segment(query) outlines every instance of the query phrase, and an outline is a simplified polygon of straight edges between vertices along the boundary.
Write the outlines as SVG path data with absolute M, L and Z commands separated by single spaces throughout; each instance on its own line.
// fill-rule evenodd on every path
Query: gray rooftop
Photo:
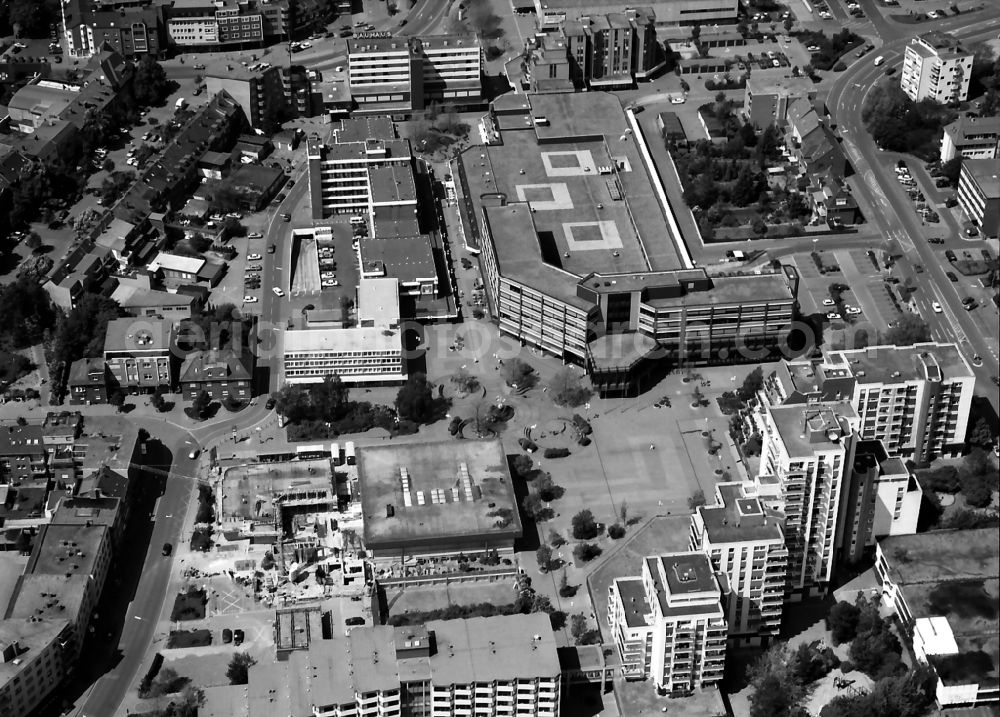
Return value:
M 716 489 L 722 498 L 722 505 L 704 506 L 699 508 L 705 527 L 705 531 L 711 543 L 757 542 L 772 541 L 783 543 L 782 519 L 765 508 L 759 499 L 746 497 L 739 482 L 717 484 Z
M 938 380 L 949 381 L 958 378 L 973 378 L 972 370 L 955 343 L 924 343 L 910 346 L 878 346 L 847 351 L 832 351 L 828 353 L 826 362 L 829 366 L 846 368 L 861 384 L 878 383 L 900 383 L 908 381 Z

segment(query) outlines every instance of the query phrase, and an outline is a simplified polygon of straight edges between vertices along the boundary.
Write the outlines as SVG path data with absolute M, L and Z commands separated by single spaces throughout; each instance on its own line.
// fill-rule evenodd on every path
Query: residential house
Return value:
M 186 399 L 192 400 L 202 391 L 206 391 L 215 400 L 233 400 L 248 401 L 253 395 L 253 379 L 254 363 L 252 353 L 248 351 L 240 352 L 233 350 L 199 350 L 191 353 L 184 359 L 179 372 L 179 380 L 182 396 Z
M 68 381 L 70 404 L 75 405 L 87 405 L 106 404 L 108 397 L 107 386 L 110 375 L 105 360 L 101 358 L 81 358 L 71 364 Z

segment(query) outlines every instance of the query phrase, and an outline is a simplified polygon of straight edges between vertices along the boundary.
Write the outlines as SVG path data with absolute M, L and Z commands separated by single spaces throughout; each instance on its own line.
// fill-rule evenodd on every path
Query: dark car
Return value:
M 233 643 L 236 647 L 240 645 L 244 642 L 245 636 L 244 631 L 241 629 L 235 629 L 233 632 Z
M 266 402 L 265 405 L 266 410 L 271 410 L 276 406 L 276 401 L 273 397 L 269 397 Z
M 168 542 L 163 544 L 161 552 L 163 556 L 170 556 L 172 553 L 172 544 Z
M 272 244 L 268 246 L 267 253 L 270 254 L 274 254 L 276 249 L 276 245 Z
M 350 617 L 345 620 L 345 625 L 350 626 L 359 626 L 365 624 L 365 619 L 362 617 Z
M 953 262 L 957 261 L 957 257 L 954 251 L 948 249 L 945 253 L 946 258 L 949 262 Z
M 946 277 L 952 282 L 958 282 L 958 279 L 957 275 L 950 271 L 946 272 Z
M 222 632 L 222 639 L 224 644 L 228 644 L 232 642 L 233 638 L 233 633 L 231 629 L 226 628 Z

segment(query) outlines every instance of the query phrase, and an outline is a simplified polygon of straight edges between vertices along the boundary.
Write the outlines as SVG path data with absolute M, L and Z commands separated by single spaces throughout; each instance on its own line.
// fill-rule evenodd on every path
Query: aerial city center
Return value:
M 914 717 L 1000 717 L 1000 4 L 987 0 L 502 0 L 7 0 L 0 16 L 0 717 Z

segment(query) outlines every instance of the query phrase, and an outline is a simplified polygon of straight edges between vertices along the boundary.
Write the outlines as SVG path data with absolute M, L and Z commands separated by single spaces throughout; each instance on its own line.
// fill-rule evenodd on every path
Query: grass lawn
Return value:
M 210 630 L 204 629 L 190 630 L 171 631 L 169 635 L 167 646 L 169 648 L 184 648 L 209 646 L 212 642 L 212 634 Z
M 188 592 L 177 595 L 174 604 L 171 614 L 171 621 L 192 620 L 196 620 L 203 619 L 206 615 L 205 607 L 207 603 L 207 597 L 204 590 L 198 589 L 190 589 Z

